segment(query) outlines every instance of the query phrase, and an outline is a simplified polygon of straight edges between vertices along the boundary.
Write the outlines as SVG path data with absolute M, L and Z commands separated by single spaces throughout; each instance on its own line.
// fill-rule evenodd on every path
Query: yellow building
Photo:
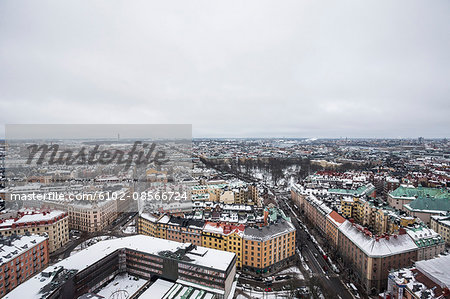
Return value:
M 445 215 L 447 216 L 431 216 L 430 224 L 431 228 L 432 229 L 442 236 L 442 237 L 445 241 L 447 245 L 450 245 L 450 214 Z
M 385 210 L 381 209 L 377 209 L 374 213 L 375 217 L 375 221 L 373 227 L 375 233 L 380 234 L 386 233 L 390 231 L 389 220 L 390 218 L 389 213 Z
M 368 201 L 364 199 L 347 197 L 342 199 L 341 200 L 341 215 L 348 219 L 352 218 L 359 224 L 371 228 L 372 231 L 377 234 L 390 233 L 394 233 L 401 227 L 405 227 L 415 222 L 415 218 L 411 217 L 402 216 L 397 213 L 388 207 L 377 207 L 372 201 Z
M 244 232 L 245 226 L 241 225 L 238 226 L 221 223 L 214 223 L 210 222 L 206 223 L 202 233 L 202 246 L 215 249 L 227 251 L 236 253 L 237 258 L 237 262 L 236 264 L 238 268 L 242 268 L 242 244 L 243 242 L 242 237 Z
M 239 185 L 222 183 L 223 184 L 214 184 L 196 185 L 191 188 L 191 195 L 193 200 L 204 200 L 217 202 L 221 202 L 229 204 L 235 203 L 236 204 L 243 204 L 256 205 L 260 206 L 261 204 L 257 187 L 253 185 L 249 184 L 237 184 Z
M 283 221 L 266 226 L 256 228 L 254 227 L 247 227 L 244 232 L 243 241 L 243 246 L 242 250 L 243 254 L 243 266 L 244 270 L 248 270 L 253 272 L 260 273 L 270 272 L 274 270 L 289 264 L 295 255 L 295 228 L 289 221 Z
M 353 208 L 355 204 L 354 200 L 353 199 L 348 197 L 343 197 L 345 198 L 341 199 L 341 213 L 343 217 L 348 218 L 352 218 L 353 216 Z
M 202 246 L 205 247 L 221 250 L 226 250 L 226 241 L 223 234 L 223 228 L 220 223 L 206 223 L 202 233 Z
M 162 216 L 155 216 L 147 213 L 143 213 L 139 216 L 137 226 L 137 232 L 140 234 L 146 235 L 154 237 L 159 237 L 159 232 L 157 223 L 160 217 Z
M 237 257 L 236 266 L 242 269 L 244 266 L 248 270 L 259 273 L 272 271 L 286 265 L 294 259 L 295 253 L 295 227 L 288 221 L 283 220 L 277 223 L 273 223 L 259 228 L 253 227 L 246 227 L 243 225 L 231 225 L 224 223 L 207 222 L 196 234 L 201 235 L 201 241 L 198 245 L 209 248 L 231 252 L 235 253 Z M 181 242 L 189 242 L 194 244 L 198 242 L 193 235 L 188 239 L 182 234 L 189 234 L 190 230 L 177 230 L 172 228 L 171 223 L 176 221 L 167 215 L 156 216 L 143 213 L 139 216 L 137 228 L 138 233 L 164 239 L 168 239 Z
M 237 258 L 237 264 L 236 264 L 239 269 L 241 269 L 242 265 L 242 257 L 243 229 L 244 231 L 243 226 L 242 229 L 236 229 L 232 231 L 233 232 L 225 236 L 227 247 L 226 251 L 233 252 L 236 254 Z

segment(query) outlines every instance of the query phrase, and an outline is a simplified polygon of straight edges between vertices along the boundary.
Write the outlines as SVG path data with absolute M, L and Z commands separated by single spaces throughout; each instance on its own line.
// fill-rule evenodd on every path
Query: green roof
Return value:
M 282 216 L 280 217 L 285 220 L 290 222 L 291 221 L 290 217 L 286 216 L 284 212 L 284 211 L 281 210 L 275 207 L 271 207 L 273 208 L 266 208 L 269 214 L 268 215 L 269 218 L 271 223 L 275 222 L 278 218 L 278 216 Z
M 414 197 L 419 198 L 423 197 L 426 198 L 438 198 L 449 199 L 450 197 L 450 193 L 444 189 L 434 188 L 421 187 L 413 188 L 415 187 L 410 187 L 401 186 L 388 194 L 392 197 L 399 198 L 405 197 L 408 198 Z
M 358 197 L 359 196 L 370 193 L 374 190 L 375 190 L 374 186 L 370 184 L 368 184 L 355 189 L 357 190 L 345 189 L 328 189 L 329 194 L 330 193 L 334 193 L 352 196 Z
M 414 200 L 407 205 L 405 206 L 409 206 L 411 209 L 416 210 L 423 210 L 444 211 L 450 211 L 450 198 L 443 198 L 421 197 Z

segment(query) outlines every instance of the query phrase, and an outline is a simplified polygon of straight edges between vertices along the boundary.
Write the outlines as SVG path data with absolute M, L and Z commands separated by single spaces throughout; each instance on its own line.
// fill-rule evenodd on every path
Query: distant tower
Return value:
M 418 139 L 418 143 L 421 144 L 425 143 L 424 142 L 424 138 L 423 137 L 419 137 Z
M 120 134 L 118 132 L 117 137 L 118 142 L 120 139 Z

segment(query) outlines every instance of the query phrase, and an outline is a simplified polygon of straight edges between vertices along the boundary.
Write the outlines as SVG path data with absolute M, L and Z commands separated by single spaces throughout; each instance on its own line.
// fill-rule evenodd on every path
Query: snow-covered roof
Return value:
M 163 298 L 168 292 L 175 284 L 174 282 L 170 282 L 166 280 L 161 279 L 157 279 L 141 296 L 143 298 Z
M 272 239 L 282 235 L 287 234 L 296 230 L 292 223 L 287 221 L 282 220 L 282 221 L 265 226 L 256 228 L 252 227 L 246 227 L 244 233 L 244 239 L 249 239 L 259 241 L 264 241 Z
M 148 213 L 141 213 L 140 216 L 141 217 L 151 222 L 155 223 L 158 219 L 160 217 L 157 217 Z
M 418 270 L 423 273 L 434 282 L 442 287 L 450 288 L 450 255 L 446 255 L 448 256 L 443 256 L 436 258 L 416 262 L 415 265 Z
M 82 271 L 95 263 L 119 249 L 125 248 L 149 254 L 158 255 L 159 252 L 166 251 L 170 251 L 174 252 L 179 249 L 189 247 L 190 243 L 183 243 L 141 235 L 136 235 L 127 237 L 101 241 L 47 268 L 42 271 L 41 275 L 37 275 L 23 283 L 9 293 L 5 298 L 31 298 L 41 298 L 39 291 L 41 288 L 51 282 L 52 277 L 46 278 L 42 273 L 52 273 L 61 268 L 78 271 Z M 235 257 L 235 253 L 201 247 L 196 248 L 205 254 L 201 255 L 195 254 L 196 251 L 186 253 L 186 257 L 190 260 L 181 262 L 202 266 L 222 271 L 226 271 Z
M 102 241 L 95 244 L 64 260 L 55 265 L 63 266 L 67 269 L 74 269 L 81 270 L 89 266 L 118 249 L 123 248 L 131 249 L 149 254 L 157 255 L 161 251 L 167 250 L 174 251 L 182 247 L 187 247 L 189 243 L 181 243 L 173 241 L 141 235 L 137 235 L 128 237 Z M 235 254 L 233 253 L 208 248 L 204 256 L 199 256 L 187 253 L 186 256 L 192 259 L 191 263 L 224 271 L 226 270 L 233 259 Z
M 170 217 L 167 215 L 165 215 L 161 217 L 158 221 L 158 223 L 166 224 L 170 221 Z
M 12 260 L 45 241 L 48 237 L 37 235 L 32 235 L 28 236 L 24 234 L 23 236 L 19 236 L 11 239 L 11 245 L 3 244 L 0 245 L 0 265 L 7 263 Z M 6 238 L 11 238 L 10 236 Z
M 374 258 L 394 255 L 406 252 L 417 250 L 417 246 L 410 236 L 406 234 L 395 236 L 391 236 L 389 239 L 385 238 L 381 238 L 377 239 L 365 234 L 349 221 L 345 221 L 338 229 L 367 255 Z
M 4 228 L 11 227 L 13 223 L 17 224 L 24 224 L 28 223 L 53 220 L 59 217 L 64 216 L 65 212 L 63 211 L 55 210 L 48 212 L 40 212 L 28 210 L 25 211 L 21 211 L 26 214 L 18 218 L 12 218 L 4 220 L 0 222 L 0 229 Z

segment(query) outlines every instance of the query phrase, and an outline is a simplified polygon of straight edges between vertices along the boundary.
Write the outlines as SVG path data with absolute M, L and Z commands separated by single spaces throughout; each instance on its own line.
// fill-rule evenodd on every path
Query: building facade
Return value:
M 243 269 L 258 273 L 263 273 L 270 272 L 287 265 L 293 260 L 295 255 L 296 233 L 295 227 L 289 221 L 280 221 L 280 222 L 272 224 L 268 226 L 258 227 L 247 227 L 244 232 L 243 239 L 243 246 L 242 250 L 243 254 Z
M 291 223 L 284 218 L 264 226 L 247 227 L 241 224 L 240 225 L 220 222 L 206 222 L 197 220 L 185 219 L 173 216 L 164 215 L 160 216 L 151 215 L 147 213 L 141 213 L 138 219 L 138 233 L 150 236 L 181 242 L 187 242 L 204 247 L 231 252 L 236 254 L 236 266 L 240 269 L 244 269 L 256 273 L 268 273 L 292 261 L 295 255 L 295 229 Z
M 35 274 L 38 273 L 48 265 L 49 261 L 48 238 L 37 235 L 26 235 L 22 236 L 1 237 L 0 242 L 0 297 L 4 296 Z
M 77 204 L 72 204 L 68 205 L 69 223 L 69 227 L 72 229 L 89 232 L 89 233 L 102 231 L 116 219 L 117 215 L 117 205 L 115 200 L 111 200 L 107 201 L 101 201 L 93 203 Z
M 442 236 L 448 246 L 450 246 L 450 214 L 444 216 L 440 216 L 434 215 L 436 216 L 431 216 L 430 223 L 430 227 L 435 231 Z
M 36 234 L 46 234 L 48 237 L 48 248 L 50 253 L 54 252 L 69 242 L 69 217 L 67 212 L 59 211 L 44 211 L 26 210 L 17 212 L 16 217 L 7 219 L 0 220 L 0 235 L 5 236 L 10 236 L 14 234 L 23 235 L 27 233 Z
M 146 287 L 151 286 L 154 280 L 160 278 L 212 292 L 220 299 L 227 298 L 232 291 L 232 285 L 236 272 L 236 256 L 232 253 L 196 246 L 189 243 L 180 243 L 142 235 L 138 235 L 130 237 L 101 241 L 80 252 L 45 269 L 35 279 L 29 280 L 9 294 L 6 298 L 65 298 L 69 299 L 78 298 L 84 294 L 93 292 L 113 279 L 116 274 L 128 273 L 143 279 L 147 280 Z

